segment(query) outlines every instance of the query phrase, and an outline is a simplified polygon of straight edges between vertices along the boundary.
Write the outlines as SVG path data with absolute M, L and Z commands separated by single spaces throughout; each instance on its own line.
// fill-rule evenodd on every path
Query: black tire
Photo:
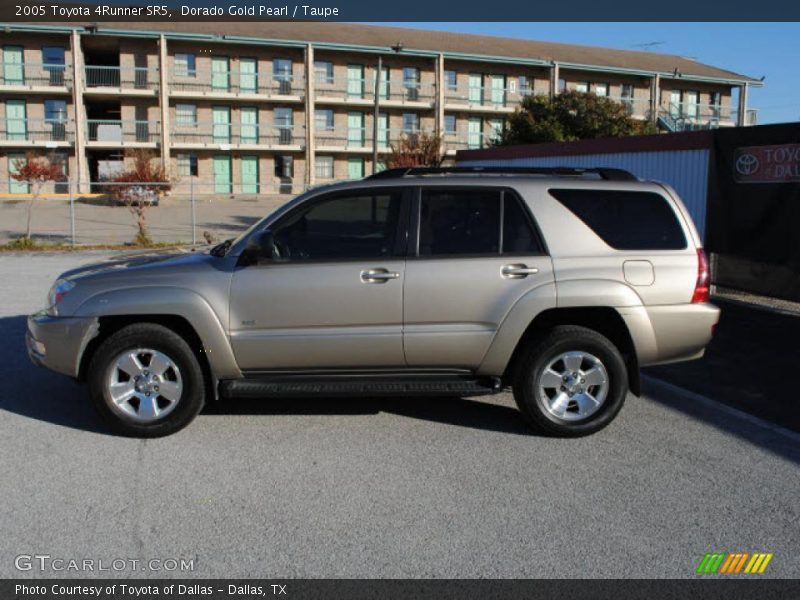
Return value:
M 187 426 L 203 408 L 205 397 L 205 389 L 203 372 L 196 356 L 186 341 L 171 329 L 154 323 L 139 323 L 124 327 L 102 342 L 93 355 L 88 366 L 87 381 L 92 402 L 102 419 L 116 432 L 126 436 L 151 438 L 169 435 Z M 114 408 L 108 388 L 108 378 L 116 358 L 126 351 L 138 348 L 149 348 L 167 355 L 179 369 L 182 388 L 179 398 L 167 416 L 143 423 L 129 417 Z
M 628 391 L 628 377 L 625 363 L 618 349 L 610 340 L 593 330 L 578 326 L 557 326 L 532 342 L 522 350 L 523 354 L 517 366 L 512 383 L 515 400 L 526 421 L 537 431 L 560 437 L 577 437 L 591 434 L 605 427 L 616 417 L 623 405 Z M 595 412 L 580 420 L 570 420 L 557 417 L 546 408 L 544 399 L 537 389 L 539 377 L 552 361 L 564 353 L 576 351 L 588 353 L 601 361 L 608 375 L 608 389 L 605 400 Z

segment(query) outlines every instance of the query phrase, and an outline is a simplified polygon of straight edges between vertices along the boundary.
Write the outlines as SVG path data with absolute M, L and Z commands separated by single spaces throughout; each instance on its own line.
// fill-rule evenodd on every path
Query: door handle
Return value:
M 527 277 L 529 275 L 534 275 L 538 273 L 540 269 L 533 267 L 528 267 L 524 264 L 512 264 L 508 265 L 504 265 L 501 270 L 502 277 L 508 278 L 519 279 Z
M 398 279 L 400 275 L 398 272 L 391 272 L 385 269 L 367 269 L 361 271 L 360 277 L 362 282 L 367 283 L 385 283 L 390 280 Z

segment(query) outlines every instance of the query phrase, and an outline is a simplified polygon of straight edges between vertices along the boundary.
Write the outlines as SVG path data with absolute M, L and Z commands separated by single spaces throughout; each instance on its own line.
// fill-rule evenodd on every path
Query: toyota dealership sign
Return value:
M 800 181 L 800 144 L 782 144 L 773 145 L 742 147 L 736 150 L 734 161 L 735 180 L 740 183 L 775 183 Z

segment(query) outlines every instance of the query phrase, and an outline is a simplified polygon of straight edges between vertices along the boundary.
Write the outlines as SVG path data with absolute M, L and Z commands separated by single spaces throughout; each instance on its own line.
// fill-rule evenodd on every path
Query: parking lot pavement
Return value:
M 208 410 L 187 429 L 171 437 L 147 441 L 110 436 L 95 419 L 80 385 L 30 365 L 23 349 L 24 313 L 38 307 L 54 275 L 90 257 L 75 255 L 0 256 L 0 335 L 5 342 L 0 348 L 0 479 L 4 486 L 0 516 L 0 577 L 43 575 L 35 570 L 20 573 L 14 565 L 16 555 L 41 553 L 68 559 L 194 559 L 194 573 L 108 572 L 94 575 L 238 577 L 692 577 L 705 552 L 773 552 L 766 576 L 800 577 L 799 438 L 758 424 L 652 382 L 641 399 L 630 395 L 620 417 L 602 432 L 576 441 L 538 437 L 525 430 L 508 394 L 475 400 L 397 399 L 238 401 Z M 45 576 L 80 574 L 48 571 Z

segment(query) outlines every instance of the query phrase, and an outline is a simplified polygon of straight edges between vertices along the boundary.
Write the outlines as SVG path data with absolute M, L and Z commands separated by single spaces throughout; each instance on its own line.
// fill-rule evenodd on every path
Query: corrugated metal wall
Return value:
M 574 156 L 528 157 L 498 160 L 458 161 L 458 166 L 490 166 L 545 167 L 554 166 L 577 167 L 614 167 L 628 170 L 641 179 L 654 180 L 666 183 L 672 186 L 678 193 L 690 212 L 700 234 L 704 239 L 708 182 L 709 150 L 679 150 L 679 151 L 599 154 Z

